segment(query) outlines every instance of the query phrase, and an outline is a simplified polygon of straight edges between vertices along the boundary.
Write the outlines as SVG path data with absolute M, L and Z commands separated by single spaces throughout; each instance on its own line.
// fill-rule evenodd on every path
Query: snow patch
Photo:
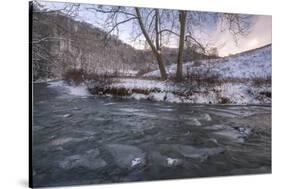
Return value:
M 86 86 L 84 85 L 80 85 L 82 86 L 78 86 L 72 87 L 74 86 L 70 86 L 66 87 L 69 89 L 71 95 L 78 96 L 89 96 L 90 94 Z
M 89 96 L 91 95 L 88 90 L 86 85 L 84 84 L 82 84 L 77 86 L 73 86 L 69 85 L 65 82 L 61 80 L 60 81 L 48 82 L 48 87 L 57 88 L 62 88 L 67 89 L 65 90 L 69 93 L 68 94 L 75 96 L 79 96 L 84 97 Z
M 130 97 L 137 100 L 146 99 L 147 99 L 147 95 L 135 93 L 133 93 Z

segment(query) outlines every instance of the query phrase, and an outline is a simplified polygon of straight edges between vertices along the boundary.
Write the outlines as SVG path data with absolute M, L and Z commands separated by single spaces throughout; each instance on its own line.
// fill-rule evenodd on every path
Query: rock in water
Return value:
M 184 157 L 196 159 L 200 159 L 202 161 L 206 160 L 209 156 L 212 156 L 220 153 L 224 151 L 224 149 L 220 147 L 212 148 L 196 148 L 192 146 L 186 145 L 179 145 L 177 148 L 179 153 L 181 153 Z
M 212 121 L 212 119 L 210 115 L 206 113 L 204 114 L 203 115 L 202 119 L 208 121 Z
M 228 127 L 220 131 L 214 132 L 214 134 L 218 135 L 227 139 L 231 140 L 235 142 L 242 143 L 245 141 L 245 137 L 246 138 L 250 135 L 251 131 L 249 128 L 238 127 L 236 128 Z
M 95 170 L 95 169 L 99 169 L 105 167 L 107 164 L 104 160 L 99 157 L 98 157 L 100 153 L 98 149 L 92 149 L 94 150 L 90 150 L 82 154 L 77 154 L 67 157 L 62 161 L 59 164 L 60 167 L 64 169 L 70 169 L 75 168 L 82 167 Z
M 201 126 L 202 125 L 198 119 L 194 118 L 189 118 L 188 121 L 189 121 L 191 125 L 196 126 Z
M 146 165 L 145 164 L 145 153 L 140 149 L 134 146 L 129 145 L 117 144 L 110 144 L 105 146 L 106 149 L 112 156 L 114 160 L 118 167 L 123 168 L 132 168 L 138 166 L 138 167 Z

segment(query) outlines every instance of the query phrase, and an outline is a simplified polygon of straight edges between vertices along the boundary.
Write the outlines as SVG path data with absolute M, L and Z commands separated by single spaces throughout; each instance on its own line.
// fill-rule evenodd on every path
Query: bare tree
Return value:
M 156 57 L 158 64 L 161 76 L 161 77 L 163 80 L 167 79 L 167 74 L 165 68 L 163 59 L 161 54 L 160 51 L 158 28 L 159 13 L 157 9 L 155 9 L 155 24 L 157 29 L 156 30 L 156 47 L 153 43 L 146 30 L 143 22 L 142 19 L 139 8 L 135 8 L 135 9 L 140 27 L 143 34 L 147 42 L 151 48 L 154 56 Z
M 88 10 L 100 13 L 106 14 L 107 16 L 103 25 L 104 28 L 107 29 L 107 37 L 110 37 L 115 30 L 118 36 L 119 30 L 119 26 L 128 22 L 136 21 L 135 24 L 139 26 L 140 33 L 137 34 L 135 39 L 139 38 L 140 36 L 144 36 L 146 42 L 149 46 L 151 50 L 153 55 L 157 61 L 161 76 L 162 79 L 165 80 L 168 78 L 163 59 L 161 52 L 161 37 L 160 26 L 161 22 L 160 21 L 161 17 L 160 16 L 159 9 L 143 9 L 143 11 L 139 8 L 135 7 L 135 8 L 116 7 L 112 6 L 108 7 L 104 6 L 95 6 L 87 8 Z
M 176 76 L 176 80 L 178 81 L 182 81 L 183 77 L 182 68 L 183 60 L 184 44 L 186 23 L 186 18 L 187 14 L 186 11 L 179 11 L 179 15 L 180 29 L 179 48 L 178 53 L 177 65 Z
M 239 37 L 243 36 L 247 36 L 250 30 L 251 26 L 250 17 L 252 16 L 246 15 L 245 15 L 225 13 L 223 14 L 219 13 L 217 14 L 209 15 L 207 16 L 212 16 L 215 21 L 221 23 L 221 30 L 223 31 L 228 30 L 232 35 L 236 43 L 238 42 Z M 190 32 L 189 30 L 187 35 L 185 32 L 185 27 L 188 31 L 188 24 L 189 24 L 189 28 L 192 27 L 192 23 L 186 23 L 187 22 L 191 22 L 194 20 L 199 19 L 199 23 L 204 21 L 202 20 L 201 19 L 201 14 L 196 14 L 192 15 L 188 21 L 186 18 L 186 11 L 179 11 L 179 18 L 180 28 L 179 43 L 178 58 L 177 63 L 176 80 L 178 81 L 182 81 L 183 77 L 182 71 L 183 53 L 183 48 L 184 40 L 190 39 L 198 45 L 203 51 L 205 54 L 205 47 L 198 41 L 196 39 L 193 35 L 191 31 Z M 217 48 L 211 48 L 211 50 L 212 50 L 216 49 L 215 55 L 219 54 L 217 52 Z
M 221 26 L 221 31 L 225 31 L 227 30 L 231 33 L 233 37 L 235 42 L 238 43 L 239 38 L 242 36 L 246 36 L 250 33 L 252 24 L 251 25 L 250 19 L 253 17 L 250 15 L 237 14 L 229 13 L 222 13 L 224 14 L 219 14 L 218 18 L 220 22 Z

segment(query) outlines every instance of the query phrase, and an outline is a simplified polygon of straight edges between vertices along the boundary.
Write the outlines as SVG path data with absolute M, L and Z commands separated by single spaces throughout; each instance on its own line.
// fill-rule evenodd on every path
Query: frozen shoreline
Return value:
M 267 84 L 260 86 L 253 86 L 251 82 L 247 83 L 226 83 L 218 84 L 211 86 L 203 86 L 197 87 L 193 90 L 193 86 L 178 84 L 172 82 L 166 81 L 149 80 L 135 79 L 130 79 L 119 79 L 115 82 L 108 86 L 98 87 L 93 83 L 88 86 L 91 93 L 95 95 L 110 95 L 123 97 L 135 99 L 137 100 L 144 99 L 155 101 L 162 101 L 174 103 L 181 103 L 204 104 L 235 104 L 239 105 L 254 104 L 271 104 L 271 85 Z

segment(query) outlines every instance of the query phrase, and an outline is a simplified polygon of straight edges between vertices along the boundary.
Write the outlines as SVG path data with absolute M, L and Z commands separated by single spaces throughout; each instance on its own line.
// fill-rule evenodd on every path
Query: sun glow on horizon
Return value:
M 249 41 L 248 46 L 251 47 L 257 47 L 259 43 L 260 42 L 256 39 L 252 39 L 254 40 Z

